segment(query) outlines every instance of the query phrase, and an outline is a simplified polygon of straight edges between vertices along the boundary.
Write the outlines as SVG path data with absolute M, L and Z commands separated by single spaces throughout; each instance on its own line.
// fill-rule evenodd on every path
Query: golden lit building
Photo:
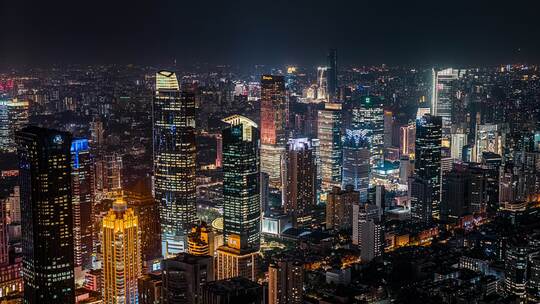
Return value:
M 202 256 L 207 255 L 214 256 L 215 247 L 214 244 L 214 232 L 210 229 L 205 222 L 201 222 L 201 224 L 193 226 L 188 236 L 188 253 L 193 255 Z
M 110 304 L 122 303 L 131 304 L 138 303 L 138 290 L 137 283 L 138 279 L 141 274 L 141 268 L 142 264 L 140 250 L 140 241 L 138 217 L 134 213 L 133 209 L 129 208 L 123 198 L 119 198 L 114 202 L 113 207 L 108 213 L 103 220 L 102 230 L 103 238 L 102 245 L 103 267 L 103 303 Z
M 229 235 L 227 245 L 221 246 L 217 249 L 217 279 L 220 280 L 241 276 L 254 281 L 256 280 L 256 274 L 258 251 L 242 251 L 240 245 L 240 237 L 237 235 Z

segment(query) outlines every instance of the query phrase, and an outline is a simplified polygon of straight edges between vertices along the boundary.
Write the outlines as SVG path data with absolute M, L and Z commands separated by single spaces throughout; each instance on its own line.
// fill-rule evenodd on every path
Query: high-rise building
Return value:
M 202 292 L 203 286 L 207 283 L 215 280 L 214 275 L 213 257 L 209 256 L 199 256 L 183 253 L 172 258 L 166 259 L 162 261 L 162 304 L 197 304 L 202 302 Z
M 451 134 L 451 158 L 457 160 L 461 160 L 463 156 L 462 150 L 463 151 L 463 146 L 467 145 L 467 134 L 463 132 L 458 132 Z
M 366 130 L 348 130 L 347 128 L 343 144 L 342 173 L 342 188 L 345 189 L 347 185 L 352 185 L 357 192 L 358 190 L 360 197 L 360 202 L 367 202 L 367 193 L 369 186 L 371 170 L 370 159 L 370 148 Z
M 414 159 L 415 151 L 416 128 L 415 122 L 400 127 L 400 154 L 407 156 L 411 159 Z
M 371 156 L 371 160 L 372 166 L 383 160 L 384 140 L 384 106 L 381 98 L 373 96 L 364 96 L 354 101 L 351 110 L 351 128 L 357 130 L 368 130 L 367 136 L 370 138 Z
M 442 118 L 442 125 L 446 128 L 450 126 L 452 117 L 452 104 L 456 93 L 455 88 L 456 84 L 454 83 L 460 78 L 459 70 L 451 68 L 441 69 L 432 69 L 432 85 L 431 114 L 434 116 L 438 116 Z
M 187 231 L 196 220 L 196 155 L 195 132 L 195 95 L 190 92 L 181 92 L 175 73 L 167 71 L 161 71 L 156 74 L 156 89 L 153 106 L 154 172 L 154 191 L 156 200 L 160 206 L 160 214 L 163 256 L 167 256 L 182 252 L 186 249 L 186 243 Z
M 415 177 L 410 179 L 409 188 L 411 203 L 411 218 L 416 221 L 428 224 L 432 222 L 433 218 L 433 210 L 432 212 L 433 205 L 432 201 L 433 197 L 432 193 L 433 189 L 432 185 L 426 180 L 419 177 Z
M 441 153 L 442 131 L 442 121 L 440 117 L 427 114 L 416 121 L 415 164 L 415 170 L 413 174 L 426 182 L 431 186 L 432 206 L 431 210 L 433 218 L 439 218 L 441 190 Z
M 73 224 L 73 214 L 71 184 L 71 156 L 70 152 L 71 144 L 71 134 L 63 132 L 30 126 L 22 129 L 17 135 L 19 160 L 22 228 L 23 275 L 24 285 L 24 303 L 75 303 L 74 267 Z
M 392 145 L 393 138 L 392 137 L 393 133 L 394 119 L 393 112 L 388 110 L 385 110 L 383 115 L 384 123 L 384 138 L 383 136 L 384 147 L 391 147 Z
M 141 275 L 141 269 L 142 263 L 140 251 L 141 247 L 140 240 L 139 221 L 132 208 L 127 208 L 127 204 L 123 198 L 119 197 L 113 204 L 113 208 L 106 215 L 103 220 L 102 229 L 102 236 L 103 238 L 101 247 L 103 260 L 103 289 L 102 294 L 104 303 L 109 304 L 121 303 L 132 304 L 138 303 L 138 279 Z
M 237 235 L 229 235 L 226 245 L 220 246 L 217 250 L 217 279 L 221 280 L 240 276 L 251 280 L 256 281 L 258 257 L 259 252 L 249 248 L 245 249 L 241 247 L 241 237 Z
M 325 103 L 325 110 L 319 110 L 318 115 L 318 137 L 320 144 L 321 173 L 322 179 L 321 189 L 324 191 L 330 191 L 334 186 L 341 187 L 342 153 L 341 126 L 341 104 L 333 103 Z
M 268 301 L 269 304 L 303 304 L 303 296 L 304 268 L 302 262 L 289 257 L 279 257 L 269 265 L 268 276 L 268 288 L 269 292 Z
M 28 124 L 28 120 L 29 102 L 15 98 L 6 98 L 0 94 L 0 152 L 14 152 L 16 148 L 15 137 L 16 132 L 20 130 Z
M 154 260 L 160 258 L 161 254 L 161 245 L 159 215 L 159 209 L 157 203 L 149 193 L 132 192 L 125 191 L 124 194 L 129 208 L 133 209 L 134 212 L 138 219 L 138 223 L 140 234 L 141 259 L 143 263 L 143 269 L 145 273 L 152 270 L 151 267 Z
M 224 234 L 226 244 L 230 235 L 239 235 L 242 249 L 250 248 L 255 250 L 259 250 L 260 240 L 260 223 L 261 219 L 259 177 L 259 156 L 258 152 L 259 136 L 256 124 L 247 118 L 239 115 L 234 115 L 222 120 L 230 125 L 223 130 L 223 178 Z
M 256 283 L 242 277 L 232 278 L 210 282 L 204 286 L 202 304 L 234 304 L 238 303 L 249 304 L 264 304 L 263 287 Z
M 518 241 L 512 241 L 508 244 L 508 248 L 506 249 L 505 266 L 505 289 L 508 293 L 516 296 L 524 300 L 526 296 L 526 287 L 528 279 L 528 256 L 530 252 L 530 248 L 526 242 L 520 240 Z
M 162 276 L 160 272 L 155 273 L 149 273 L 140 277 L 138 280 L 139 304 L 155 304 L 162 303 Z
M 337 53 L 337 49 L 330 49 L 328 53 L 327 59 L 328 63 L 327 70 L 327 88 L 328 100 L 334 103 L 339 96 L 338 76 Z
M 123 165 L 122 156 L 118 153 L 109 153 L 111 154 L 102 155 L 98 157 L 95 161 L 94 176 L 94 189 L 95 193 L 116 193 L 122 189 L 122 173 Z
M 287 158 L 287 184 L 286 199 L 284 203 L 284 211 L 297 217 L 304 217 L 316 204 L 316 168 L 314 151 L 311 147 L 311 142 L 308 138 L 289 139 Z
M 361 228 L 360 240 L 361 260 L 363 262 L 369 262 L 374 259 L 381 256 L 383 252 L 384 240 L 384 225 L 379 221 L 375 219 L 370 219 L 360 224 Z
M 380 220 L 380 212 L 379 208 L 375 205 L 370 203 L 361 203 L 353 205 L 353 222 L 352 243 L 357 246 L 361 245 L 362 239 L 362 229 L 364 228 L 364 224 L 368 221 L 373 220 Z
M 282 176 L 282 170 L 284 165 L 285 147 L 287 140 L 288 119 L 289 111 L 288 101 L 285 89 L 284 76 L 266 75 L 262 75 L 261 80 L 261 106 L 260 119 L 261 127 L 260 131 L 261 147 L 260 151 L 261 163 L 261 171 L 269 174 L 270 186 L 272 188 L 282 190 L 283 185 Z
M 89 146 L 87 139 L 79 138 L 81 139 L 73 139 L 71 146 L 71 174 L 73 217 L 74 222 L 73 225 L 75 267 L 81 266 L 85 269 L 89 269 L 92 265 L 93 241 L 93 229 L 92 225 L 93 211 L 94 187 L 93 170 L 94 168 Z
M 529 255 L 529 260 L 528 262 L 530 266 L 530 271 L 528 275 L 528 281 L 526 291 L 527 289 L 527 299 L 529 303 L 536 303 L 540 302 L 540 255 L 538 253 Z
M 191 231 L 188 236 L 188 253 L 192 255 L 199 256 L 214 256 L 215 250 L 218 248 L 215 248 L 214 233 L 211 228 L 207 226 L 206 222 L 201 222 L 201 223 L 192 227 Z
M 482 162 L 482 152 L 490 152 L 498 154 L 503 156 L 504 152 L 506 139 L 506 131 L 504 125 L 496 124 L 476 124 L 475 144 L 475 148 L 473 152 L 473 159 L 477 162 Z
M 328 193 L 326 207 L 326 229 L 340 230 L 352 228 L 353 214 L 353 204 L 359 204 L 359 199 L 360 197 L 358 191 L 354 190 L 353 186 L 349 185 L 343 190 L 338 187 L 334 187 L 330 193 Z

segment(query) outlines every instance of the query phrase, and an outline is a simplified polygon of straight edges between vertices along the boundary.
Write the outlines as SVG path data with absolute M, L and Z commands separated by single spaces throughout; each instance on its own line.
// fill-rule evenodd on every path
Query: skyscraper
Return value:
M 380 210 L 375 204 L 367 203 L 357 203 L 353 204 L 353 208 L 352 213 L 353 222 L 352 229 L 353 227 L 352 236 L 352 244 L 360 246 L 362 241 L 362 232 L 365 223 L 371 220 L 380 220 Z
M 338 73 L 337 58 L 337 49 L 330 49 L 328 53 L 327 62 L 328 60 L 327 81 L 327 88 L 328 100 L 333 103 L 339 97 L 338 76 L 337 78 Z
M 103 299 L 104 303 L 109 304 L 123 303 L 128 304 L 134 304 L 138 303 L 138 279 L 141 274 L 141 268 L 142 264 L 140 251 L 141 247 L 140 240 L 140 234 L 138 222 L 138 218 L 132 209 L 128 208 L 124 199 L 120 197 L 114 202 L 113 207 L 108 213 L 103 220 L 102 228 L 103 242 L 101 247 L 103 259 Z
M 92 263 L 93 243 L 93 229 L 92 225 L 93 211 L 92 211 L 94 195 L 93 176 L 93 163 L 87 139 L 79 138 L 81 139 L 73 139 L 71 146 L 71 170 L 73 210 L 73 217 L 74 221 L 73 228 L 75 256 L 75 266 L 81 266 L 86 269 L 90 268 Z
M 270 186 L 272 188 L 281 190 L 283 185 L 282 176 L 281 172 L 284 164 L 285 147 L 287 140 L 288 117 L 289 113 L 287 96 L 285 90 L 284 76 L 266 75 L 261 76 L 261 98 L 260 102 L 261 144 L 261 171 L 269 174 Z
M 70 153 L 71 141 L 71 134 L 63 132 L 30 126 L 22 129 L 17 136 L 19 160 L 22 225 L 23 274 L 24 286 L 24 303 L 75 303 L 74 269 L 73 222 L 73 214 L 71 184 L 71 157 Z
M 196 155 L 195 132 L 195 97 L 193 93 L 181 92 L 178 83 L 175 73 L 167 71 L 161 71 L 156 74 L 156 91 L 153 104 L 154 171 L 154 185 L 155 197 L 160 207 L 160 213 L 163 255 L 166 256 L 184 251 L 186 247 L 187 229 L 196 221 Z
M 438 116 L 442 117 L 442 124 L 447 127 L 451 124 L 452 112 L 452 103 L 455 97 L 455 81 L 459 79 L 459 70 L 451 68 L 441 69 L 443 70 L 433 69 L 432 72 L 432 95 L 431 114 L 434 116 Z
M 384 140 L 384 108 L 381 98 L 373 96 L 364 96 L 354 101 L 351 110 L 351 129 L 358 130 L 366 130 L 370 133 L 366 134 L 370 138 L 371 150 L 371 160 L 372 166 L 383 160 Z
M 24 127 L 28 122 L 28 118 L 29 102 L 17 99 L 18 98 L 7 98 L 1 95 L 0 96 L 0 152 L 5 151 L 14 152 L 16 147 L 15 142 L 15 133 Z
M 269 304 L 299 304 L 303 303 L 304 268 L 302 263 L 293 258 L 284 256 L 285 257 L 279 257 L 269 265 L 268 276 Z
M 342 154 L 341 127 L 341 104 L 333 103 L 325 103 L 325 109 L 318 111 L 318 137 L 320 144 L 321 173 L 322 179 L 322 183 L 321 187 L 323 191 L 330 191 L 335 186 L 341 187 Z
M 371 167 L 370 162 L 370 150 L 369 141 L 366 136 L 368 131 L 364 130 L 351 130 L 347 129 L 343 145 L 342 188 L 344 188 L 348 185 L 352 185 L 356 191 L 360 192 L 360 202 L 367 202 L 367 191 L 369 187 Z
M 415 169 L 414 174 L 418 177 L 424 180 L 431 186 L 432 206 L 431 210 L 433 218 L 439 218 L 441 193 L 441 152 L 442 130 L 442 119 L 440 117 L 427 114 L 416 121 L 415 164 Z
M 359 204 L 359 193 L 355 191 L 352 185 L 348 185 L 343 191 L 338 187 L 334 187 L 332 191 L 328 194 L 326 206 L 326 228 L 336 230 L 350 229 L 352 227 L 353 213 L 353 204 Z
M 284 206 L 284 211 L 291 214 L 295 215 L 295 217 L 303 217 L 316 203 L 316 171 L 315 156 L 311 146 L 311 142 L 308 138 L 289 139 L 287 158 L 287 185 L 286 198 Z
M 162 298 L 164 304 L 196 304 L 202 302 L 202 288 L 207 283 L 215 280 L 214 274 L 213 257 L 209 256 L 199 256 L 183 253 L 177 256 L 162 261 Z
M 226 244 L 231 234 L 240 236 L 241 249 L 250 249 L 259 250 L 260 240 L 260 222 L 261 216 L 259 178 L 259 157 L 258 153 L 259 137 L 257 126 L 254 122 L 243 116 L 234 115 L 222 120 L 231 125 L 223 130 L 223 178 L 224 234 Z

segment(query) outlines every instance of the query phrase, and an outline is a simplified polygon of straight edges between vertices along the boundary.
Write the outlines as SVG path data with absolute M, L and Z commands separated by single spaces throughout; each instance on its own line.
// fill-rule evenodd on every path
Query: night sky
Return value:
M 111 0 L 107 1 L 56 1 L 0 0 L 0 18 L 3 28 L 0 35 L 0 65 L 28 64 L 33 65 L 57 63 L 127 63 L 164 64 L 171 62 L 176 58 L 179 64 L 190 64 L 199 62 L 237 64 L 283 64 L 292 63 L 312 65 L 323 63 L 328 47 L 338 48 L 341 64 L 490 64 L 523 62 L 540 63 L 540 1 L 486 1 L 472 0 L 390 1 L 386 0 L 324 1 L 319 0 L 217 1 L 160 1 L 156 0 L 136 1 Z

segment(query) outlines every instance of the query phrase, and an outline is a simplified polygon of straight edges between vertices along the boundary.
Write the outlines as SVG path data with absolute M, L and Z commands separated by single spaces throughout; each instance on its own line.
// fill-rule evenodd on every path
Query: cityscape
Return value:
M 466 51 L 451 59 L 398 57 L 399 50 L 387 43 L 372 47 L 372 55 L 391 46 L 392 52 L 381 51 L 392 63 L 359 63 L 356 43 L 322 38 L 317 49 L 299 37 L 290 54 L 303 54 L 286 58 L 273 45 L 258 58 L 247 50 L 238 51 L 246 60 L 219 57 L 231 46 L 212 45 L 198 37 L 201 59 L 171 57 L 169 53 L 182 47 L 169 40 L 170 49 L 150 62 L 129 59 L 151 49 L 147 46 L 132 52 L 113 46 L 101 63 L 86 57 L 98 49 L 76 52 L 77 46 L 66 46 L 66 53 L 49 54 L 65 42 L 84 43 L 73 36 L 79 25 L 63 28 L 57 41 L 47 34 L 59 20 L 52 22 L 23 43 L 29 51 L 0 51 L 0 304 L 327 304 L 368 303 L 521 304 L 540 303 L 540 70 L 538 41 L 489 53 L 479 42 L 468 45 L 485 55 L 486 62 Z M 295 21 L 287 21 L 291 33 L 276 25 L 266 33 L 269 41 L 278 34 L 291 38 L 304 30 Z M 216 4 L 202 20 L 219 28 L 220 21 L 211 18 L 221 6 Z M 453 30 L 467 37 L 470 20 L 460 15 L 463 22 Z M 509 25 L 500 38 L 515 29 L 514 16 L 494 24 Z M 274 6 L 259 17 L 278 22 Z M 111 30 L 127 44 L 138 35 L 122 38 L 125 28 Z M 147 7 L 135 5 L 127 10 L 137 16 Z M 252 19 L 237 12 L 233 15 L 249 25 Z M 433 37 L 433 53 L 441 47 L 440 38 Z M 42 43 L 43 57 L 36 56 L 35 43 Z M 406 54 L 417 41 L 410 41 L 401 49 Z M 405 24 L 396 36 L 417 27 Z M 530 35 L 538 37 L 540 29 L 531 25 Z M 486 29 L 486 36 L 495 35 L 496 29 Z M 328 19 L 341 25 L 339 15 Z M 207 35 L 209 30 L 200 26 L 200 35 Z M 162 38 L 174 30 L 154 34 Z M 198 50 L 193 45 L 185 47 L 195 54 Z M 440 35 L 451 35 L 444 25 Z M 96 36 L 91 43 L 106 44 Z M 104 16 L 103 24 L 110 24 L 110 16 Z M 472 3 L 471 16 L 479 8 Z M 185 20 L 202 17 L 199 12 Z M 149 30 L 157 27 L 146 21 Z M 304 29 L 310 38 L 313 29 Z M 115 56 L 127 52 L 124 59 Z

